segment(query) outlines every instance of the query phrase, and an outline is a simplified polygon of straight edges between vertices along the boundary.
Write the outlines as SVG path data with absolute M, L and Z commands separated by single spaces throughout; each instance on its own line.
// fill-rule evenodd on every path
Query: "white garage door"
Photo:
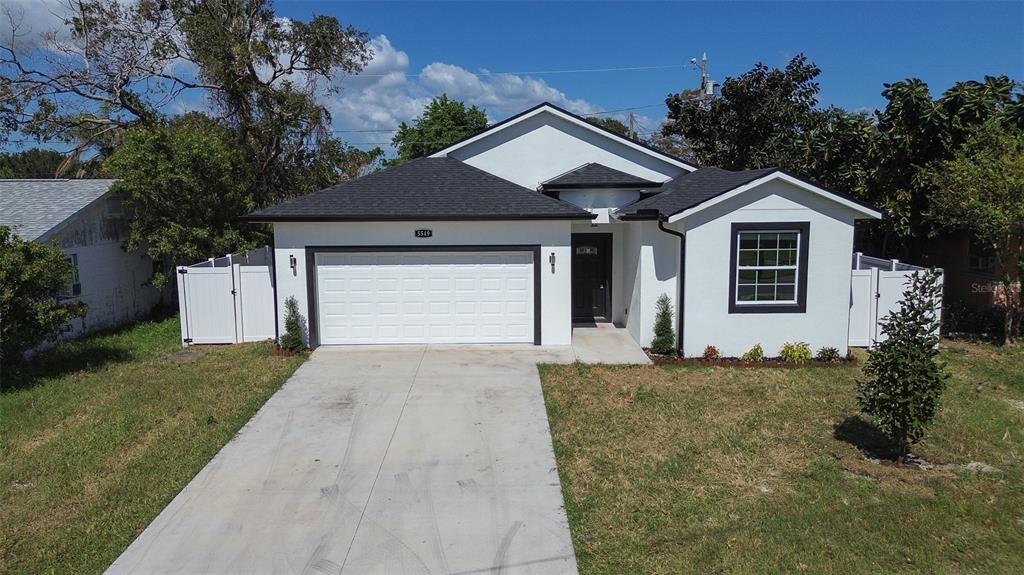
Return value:
M 317 253 L 318 332 L 320 344 L 488 343 L 532 343 L 534 339 L 534 301 L 533 254 L 529 252 L 436 252 L 368 253 Z

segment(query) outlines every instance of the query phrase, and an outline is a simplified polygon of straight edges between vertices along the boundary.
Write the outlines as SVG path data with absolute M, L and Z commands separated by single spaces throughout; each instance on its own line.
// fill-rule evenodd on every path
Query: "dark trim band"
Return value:
M 729 279 L 729 300 L 728 313 L 732 314 L 751 313 L 805 313 L 807 292 L 809 241 L 809 222 L 753 222 L 749 223 L 732 223 L 731 228 Z M 797 300 L 796 304 L 747 304 L 741 305 L 736 303 L 737 248 L 738 234 L 743 231 L 761 231 L 779 230 L 796 230 L 800 232 L 800 242 L 798 259 Z
M 336 216 L 315 215 L 311 216 L 298 216 L 290 215 L 284 216 L 265 215 L 241 216 L 237 220 L 246 223 L 305 222 L 363 222 L 392 221 L 484 221 L 563 220 L 592 220 L 596 218 L 596 214 L 582 214 L 516 215 L 426 215 L 421 214 L 405 216 L 382 215 Z
M 406 252 L 499 252 L 503 251 L 520 252 L 531 252 L 533 257 L 534 311 L 534 345 L 541 345 L 541 245 L 425 245 L 415 246 L 405 245 L 401 246 L 385 245 L 359 246 L 306 246 L 307 315 L 310 348 L 319 347 L 316 260 L 316 253 L 348 253 L 371 252 L 397 253 Z

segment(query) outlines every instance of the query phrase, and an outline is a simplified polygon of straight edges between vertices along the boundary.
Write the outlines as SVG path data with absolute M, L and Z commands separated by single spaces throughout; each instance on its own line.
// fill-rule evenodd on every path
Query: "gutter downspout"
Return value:
M 685 289 L 685 285 L 684 281 L 685 271 L 686 240 L 685 234 L 667 228 L 663 225 L 668 218 L 658 215 L 658 229 L 668 234 L 678 237 L 680 240 L 680 246 L 679 267 L 677 277 L 678 290 L 677 299 L 677 352 L 682 358 L 683 354 L 683 321 Z

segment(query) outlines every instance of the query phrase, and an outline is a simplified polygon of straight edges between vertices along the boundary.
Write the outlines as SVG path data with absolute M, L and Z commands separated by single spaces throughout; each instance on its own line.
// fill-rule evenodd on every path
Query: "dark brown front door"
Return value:
M 611 321 L 611 257 L 612 235 L 603 233 L 572 234 L 572 304 L 574 321 Z

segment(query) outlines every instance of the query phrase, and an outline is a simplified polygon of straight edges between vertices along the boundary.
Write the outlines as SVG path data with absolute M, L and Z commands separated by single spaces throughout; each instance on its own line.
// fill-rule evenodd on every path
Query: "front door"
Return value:
M 611 300 L 612 234 L 602 233 L 572 234 L 572 299 L 573 321 L 611 321 Z

